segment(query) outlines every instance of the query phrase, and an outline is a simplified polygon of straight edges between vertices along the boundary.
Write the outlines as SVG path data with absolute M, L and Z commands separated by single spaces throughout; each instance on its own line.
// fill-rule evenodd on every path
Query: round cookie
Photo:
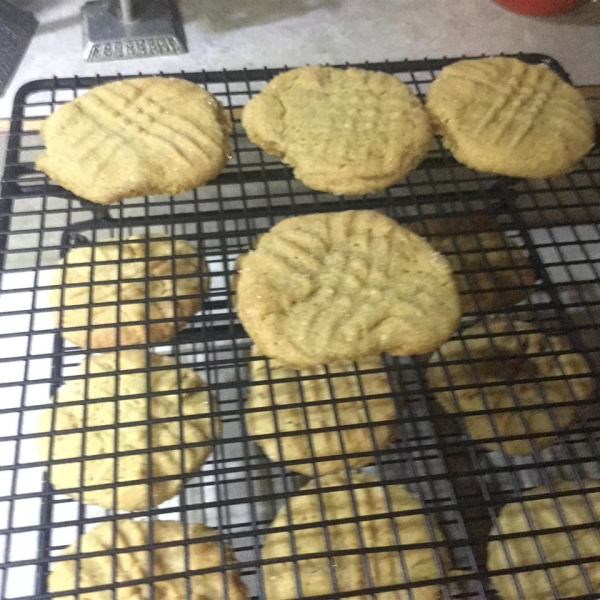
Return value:
M 349 362 L 334 363 L 327 368 L 317 367 L 296 371 L 274 360 L 256 359 L 251 362 L 251 382 L 260 384 L 250 386 L 245 415 L 247 429 L 251 435 L 264 436 L 254 440 L 272 461 L 304 460 L 305 462 L 285 465 L 289 470 L 311 476 L 316 472 L 323 474 L 341 471 L 347 465 L 353 469 L 372 463 L 374 454 L 388 447 L 397 437 L 396 409 L 384 364 L 379 357 L 364 358 L 356 364 Z M 316 432 L 310 430 L 330 427 L 330 431 Z M 370 453 L 365 456 L 346 456 L 353 453 Z M 259 356 L 259 352 L 253 351 L 255 358 Z M 321 457 L 329 460 L 316 462 Z
M 552 444 L 561 430 L 569 426 L 576 416 L 577 401 L 591 398 L 594 385 L 584 358 L 573 351 L 567 340 L 533 331 L 530 323 L 497 319 L 488 320 L 464 331 L 461 340 L 452 340 L 443 345 L 431 358 L 431 363 L 443 364 L 427 368 L 427 377 L 436 399 L 448 413 L 487 411 L 483 414 L 462 417 L 470 436 L 476 440 L 510 436 L 523 436 L 517 439 L 480 442 L 488 450 L 504 452 L 513 455 L 529 455 L 535 447 L 542 449 Z M 566 406 L 553 407 L 553 403 L 572 402 Z M 455 388 L 451 391 L 434 390 L 447 387 Z M 549 434 L 532 439 L 531 434 Z M 518 380 L 531 380 L 521 384 Z
M 191 523 L 186 526 L 179 522 L 162 520 L 145 521 L 119 520 L 103 522 L 86 533 L 76 542 L 63 551 L 58 561 L 52 563 L 52 569 L 48 577 L 48 588 L 51 593 L 73 592 L 60 597 L 69 600 L 77 598 L 89 600 L 144 600 L 150 597 L 150 585 L 155 599 L 189 600 L 246 600 L 249 596 L 238 569 L 222 570 L 223 566 L 237 564 L 234 551 L 231 545 L 202 539 L 217 535 L 217 531 L 199 523 Z M 212 568 L 218 570 L 200 574 L 187 574 L 191 571 Z M 115 583 L 123 584 L 129 581 L 136 583 L 115 587 Z M 90 591 L 85 590 L 101 586 L 105 589 Z M 150 582 L 141 583 L 136 580 L 150 578 Z M 153 565 L 149 569 L 149 557 Z M 80 554 L 81 558 L 73 557 Z
M 269 153 L 281 157 L 283 161 L 292 166 L 296 177 L 309 187 L 317 190 L 339 194 L 361 194 L 382 190 L 401 179 L 417 165 L 427 153 L 432 137 L 431 127 L 428 116 L 420 102 L 407 86 L 395 77 L 386 73 L 352 68 L 344 69 L 320 66 L 308 66 L 287 71 L 275 77 L 243 109 L 242 122 L 249 139 Z
M 449 262 L 421 238 L 382 214 L 372 211 L 347 211 L 294 217 L 282 221 L 260 238 L 255 249 L 244 257 L 237 282 L 237 313 L 244 327 L 261 352 L 288 365 L 301 368 L 377 355 L 385 351 L 397 355 L 421 354 L 434 350 L 452 334 L 460 318 L 460 306 Z
M 433 236 L 427 240 L 431 245 L 446 256 L 453 268 L 456 286 L 460 294 L 462 313 L 474 313 L 500 310 L 518 303 L 527 297 L 537 278 L 529 260 L 514 241 L 499 232 L 485 232 L 476 234 L 462 234 L 450 236 Z
M 60 263 L 53 276 L 49 299 L 51 305 L 59 309 L 53 314 L 64 338 L 81 347 L 100 349 L 169 341 L 201 307 L 200 294 L 208 291 L 210 282 L 207 265 L 197 254 L 197 250 L 186 241 L 172 238 L 132 236 L 122 241 L 115 239 L 102 240 L 102 244 L 72 248 Z
M 57 392 L 53 406 L 44 410 L 39 418 L 38 431 L 44 436 L 37 438 L 39 452 L 43 460 L 50 461 L 49 478 L 56 490 L 73 490 L 66 493 L 87 503 L 109 509 L 140 510 L 155 506 L 177 494 L 185 478 L 198 471 L 213 449 L 206 443 L 222 432 L 220 418 L 211 415 L 211 403 L 203 381 L 192 369 L 179 367 L 171 357 L 135 350 L 125 350 L 118 353 L 91 355 L 80 364 L 73 379 L 69 379 Z M 157 479 L 174 475 L 175 479 Z
M 597 560 L 600 555 L 600 534 L 598 530 L 598 522 L 600 518 L 600 492 L 590 492 L 571 481 L 552 484 L 552 489 L 538 488 L 528 491 L 520 502 L 511 503 L 502 508 L 498 520 L 498 525 L 492 532 L 493 536 L 501 535 L 501 539 L 490 541 L 488 548 L 488 568 L 492 582 L 503 600 L 515 600 L 523 598 L 530 600 L 549 600 L 555 598 L 590 598 L 592 593 L 600 594 L 600 565 Z M 524 569 L 528 567 L 538 567 L 534 569 L 506 575 L 495 575 L 494 571 L 506 569 Z M 570 561 L 567 565 L 552 567 L 549 562 Z M 555 495 L 575 491 L 576 495 L 555 497 Z M 599 483 L 590 481 L 584 485 L 597 487 Z M 506 537 L 524 533 L 531 533 L 525 537 Z M 537 495 L 550 495 L 551 497 L 528 499 Z M 543 532 L 557 527 L 563 531 Z M 592 589 L 587 586 L 586 575 Z
M 309 494 L 291 497 L 277 514 L 272 524 L 272 529 L 286 527 L 284 531 L 267 533 L 262 550 L 262 561 L 279 559 L 262 567 L 266 600 L 284 600 L 357 591 L 351 598 L 365 599 L 374 597 L 380 600 L 436 600 L 441 597 L 440 585 L 414 585 L 445 576 L 441 572 L 448 563 L 445 548 L 433 545 L 444 540 L 433 519 L 422 513 L 421 503 L 402 485 L 375 486 L 335 491 L 326 489 L 338 486 L 377 483 L 377 479 L 363 474 L 352 474 L 350 480 L 342 473 L 321 476 L 318 485 L 314 480 L 300 490 Z M 375 587 L 401 585 L 406 583 L 413 583 L 410 589 L 388 591 L 372 594 L 360 591 Z M 357 553 L 335 555 L 331 557 L 301 559 L 306 554 L 353 550 Z M 397 550 L 376 552 L 364 550 L 395 545 Z M 403 549 L 402 545 L 431 544 L 431 548 Z M 346 523 L 324 524 L 323 518 L 327 521 L 349 519 Z M 299 525 L 306 526 L 314 522 L 314 527 L 295 529 Z M 393 517 L 388 516 L 390 512 L 403 513 Z M 295 588 L 297 580 L 302 589 Z M 364 521 L 360 517 L 372 517 Z
M 128 197 L 153 194 L 175 194 L 192 189 L 216 177 L 223 169 L 231 152 L 229 138 L 232 128 L 230 118 L 216 98 L 197 85 L 181 79 L 158 77 L 142 77 L 117 81 L 93 88 L 82 96 L 60 107 L 42 123 L 41 133 L 46 145 L 46 152 L 37 159 L 36 168 L 44 172 L 67 189 L 88 200 L 102 204 L 109 204 Z
M 498 57 L 462 60 L 445 67 L 427 91 L 427 108 L 446 146 L 461 163 L 480 171 L 516 177 L 541 178 L 561 175 L 571 171 L 594 144 L 595 128 L 593 117 L 582 94 L 542 64 L 529 65 L 515 58 Z

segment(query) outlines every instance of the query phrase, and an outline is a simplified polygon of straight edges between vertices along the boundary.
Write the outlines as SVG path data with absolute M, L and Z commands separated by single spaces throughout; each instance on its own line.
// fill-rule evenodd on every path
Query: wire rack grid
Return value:
M 321 598 L 352 596 L 337 568 L 347 560 L 363 573 L 363 598 L 389 590 L 410 599 L 427 585 L 438 585 L 440 597 L 489 597 L 497 574 L 507 574 L 516 587 L 515 597 L 527 597 L 521 577 L 541 567 L 554 598 L 562 597 L 549 568 L 568 562 L 579 567 L 582 595 L 598 592 L 586 566 L 598 560 L 577 552 L 577 533 L 597 522 L 593 495 L 599 472 L 597 393 L 579 398 L 576 383 L 597 376 L 600 233 L 596 214 L 600 191 L 600 151 L 596 147 L 570 175 L 549 181 L 520 181 L 477 173 L 456 163 L 437 139 L 425 161 L 405 179 L 382 193 L 359 197 L 339 197 L 312 191 L 293 178 L 291 171 L 248 141 L 239 123 L 240 109 L 279 69 L 177 74 L 208 89 L 233 113 L 235 153 L 225 171 L 209 185 L 172 197 L 144 197 L 103 208 L 77 198 L 34 169 L 35 158 L 44 149 L 38 132 L 41 121 L 59 106 L 109 78 L 54 79 L 27 83 L 15 97 L 0 203 L 0 365 L 2 393 L 0 447 L 0 598 L 45 598 L 62 595 L 48 591 L 48 575 L 57 565 L 61 550 L 75 543 L 75 589 L 83 573 L 81 536 L 99 523 L 112 523 L 112 542 L 124 519 L 174 520 L 185 525 L 179 576 L 185 580 L 183 595 L 191 596 L 196 576 L 219 574 L 225 597 L 234 597 L 223 545 L 216 566 L 192 569 L 190 523 L 204 523 L 216 531 L 207 539 L 232 544 L 249 596 L 265 598 L 264 568 L 277 560 L 263 558 L 266 534 L 287 531 L 291 553 L 281 565 L 293 568 L 294 586 L 281 597 L 304 597 L 302 569 L 308 559 L 316 559 L 324 582 L 317 592 Z M 458 275 L 478 289 L 454 339 L 464 349 L 460 357 L 386 357 L 377 369 L 348 364 L 341 373 L 309 374 L 296 372 L 283 380 L 274 378 L 263 357 L 252 357 L 250 342 L 234 314 L 232 280 L 239 255 L 250 248 L 255 237 L 290 215 L 348 209 L 376 209 L 419 231 L 435 245 L 441 242 Z M 41 437 L 37 421 L 63 383 L 83 381 L 75 367 L 93 353 L 63 340 L 56 326 L 48 299 L 56 262 L 74 248 L 90 246 L 95 257 L 110 239 L 157 235 L 189 241 L 208 264 L 211 288 L 202 296 L 202 308 L 171 341 L 152 344 L 149 350 L 173 356 L 180 365 L 194 369 L 205 382 L 195 391 L 212 395 L 211 441 L 186 440 L 183 429 L 192 416 L 178 412 L 179 440 L 161 449 L 174 453 L 181 472 L 188 472 L 183 453 L 210 445 L 213 450 L 202 467 L 182 477 L 176 471 L 153 476 L 153 432 L 167 421 L 152 415 L 150 405 L 168 391 L 144 393 L 148 417 L 134 423 L 145 431 L 145 444 L 124 450 L 117 445 L 131 423 L 112 422 L 114 445 L 100 456 L 112 464 L 113 481 L 94 485 L 113 494 L 112 510 L 78 502 L 85 487 L 87 458 L 42 460 L 35 449 Z M 519 501 L 533 488 L 540 499 L 550 499 L 560 518 L 556 529 L 569 538 L 565 557 L 545 556 L 545 545 L 535 542 L 536 558 L 529 564 L 513 564 L 508 549 L 513 540 L 538 536 L 502 531 L 501 512 L 505 505 Z M 426 543 L 408 544 L 389 520 L 407 516 L 388 505 L 384 514 L 366 516 L 356 500 L 362 488 L 376 490 L 382 484 L 387 502 L 395 485 L 405 485 L 419 502 Z M 165 544 L 154 541 L 151 527 L 146 540 L 135 547 L 143 554 L 143 576 L 125 583 L 117 577 L 117 565 L 124 551 L 109 547 L 99 553 L 112 563 L 110 576 L 86 592 L 126 593 L 127 585 L 143 586 L 150 599 L 172 574 L 154 571 Z M 363 471 L 377 477 L 376 483 L 339 485 L 332 490 L 345 495 L 350 517 L 331 515 L 320 469 L 330 458 L 341 460 L 346 477 L 353 473 L 353 461 L 370 455 L 375 458 Z M 285 440 L 294 435 L 280 427 L 275 390 L 283 383 L 294 385 L 297 400 L 284 408 L 300 414 L 310 451 L 305 459 L 285 460 Z M 134 456 L 146 467 L 136 482 L 145 485 L 148 507 L 130 514 L 117 509 L 115 492 L 118 460 Z M 360 64 L 396 75 L 422 97 L 438 71 L 453 59 Z M 371 561 L 387 549 L 401 573 L 409 573 L 410 553 L 424 548 L 432 552 L 430 579 L 381 583 Z M 486 363 L 502 363 L 500 380 L 510 401 L 508 408 L 491 406 L 487 399 L 495 383 L 451 381 L 452 367 Z M 272 404 L 264 411 L 276 431 L 264 434 L 248 431 L 244 404 L 254 388 L 266 385 Z M 518 383 L 538 386 L 533 404 L 523 407 L 501 341 L 512 334 L 527 359 Z M 88 397 L 93 378 L 83 377 L 84 399 L 71 403 L 83 413 L 83 427 L 71 431 L 88 437 L 102 426 L 86 426 L 86 416 L 98 401 L 114 414 L 131 397 L 120 393 L 99 400 Z M 365 392 L 369 375 L 385 375 L 397 415 L 382 420 L 369 412 L 374 397 Z M 274 517 L 312 494 L 318 507 L 318 522 L 304 526 L 294 521 L 272 530 Z M 575 525 L 562 512 L 559 500 L 575 493 L 586 499 L 589 519 Z M 508 556 L 505 570 L 489 574 L 486 557 L 489 540 L 500 540 Z M 80 470 L 79 486 L 58 489 L 52 472 L 69 460 Z M 466 425 L 473 416 L 489 425 L 500 448 L 490 452 Z M 394 533 L 392 548 L 368 544 L 364 532 L 370 520 Z M 526 333 L 538 332 L 567 339 L 568 345 L 531 351 Z M 575 350 L 584 357 L 589 373 L 566 372 L 558 358 Z M 485 305 L 488 294 L 509 295 L 522 292 L 522 302 L 499 309 Z M 150 493 L 161 484 L 176 484 L 175 497 L 153 508 Z M 345 403 L 360 403 L 367 423 L 342 423 Z M 305 394 L 310 382 L 324 379 L 328 393 L 309 406 Z M 352 431 L 367 431 L 372 447 L 355 451 L 346 443 Z M 335 378 L 355 380 L 359 394 L 336 398 Z M 533 409 L 547 413 L 552 430 L 534 431 L 528 416 Z M 315 445 L 318 435 L 341 450 L 335 456 L 318 457 Z M 380 427 L 394 427 L 397 441 L 379 448 L 375 436 Z M 261 440 L 275 437 L 280 460 L 267 460 L 260 447 Z M 431 366 L 442 367 L 451 383 L 437 389 L 428 376 Z M 470 390 L 483 407 L 468 410 L 457 404 L 460 391 Z M 520 425 L 515 432 L 497 427 L 498 415 L 511 411 Z M 544 63 L 566 78 L 558 63 L 542 55 L 521 55 L 528 63 Z M 493 250 L 508 256 L 508 263 L 497 264 L 485 241 L 490 234 L 499 236 Z M 351 527 L 356 548 L 339 547 L 338 530 Z M 449 391 L 458 410 L 449 415 L 435 397 Z M 504 335 L 490 330 L 490 318 L 514 324 Z M 313 411 L 321 406 L 334 422 L 314 425 Z M 503 450 L 513 441 L 525 442 L 528 451 L 518 456 Z M 306 528 L 319 541 L 308 555 L 302 541 Z M 295 471 L 303 464 L 318 482 L 313 492 L 303 489 L 311 477 Z M 251 363 L 264 364 L 264 380 L 251 381 Z M 126 276 L 120 262 L 117 288 L 141 283 Z M 563 397 L 549 399 L 548 385 L 563 383 Z M 485 339 L 484 357 L 472 353 L 473 339 Z M 535 372 L 535 359 L 545 359 L 552 372 Z M 133 372 L 150 380 L 153 370 L 143 365 Z M 557 481 L 571 481 L 576 491 L 559 491 Z M 140 258 L 142 273 L 151 273 L 151 260 Z M 513 330 L 516 321 L 528 323 L 528 332 Z M 470 326 L 484 324 L 485 334 L 474 335 Z M 434 522 L 439 524 L 444 541 L 435 537 Z M 163 275 L 166 284 L 173 286 L 173 275 Z

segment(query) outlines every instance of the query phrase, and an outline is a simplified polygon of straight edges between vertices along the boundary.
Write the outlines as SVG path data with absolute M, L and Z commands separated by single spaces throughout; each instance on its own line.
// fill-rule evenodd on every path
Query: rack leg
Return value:
M 123 22 L 128 24 L 133 22 L 135 18 L 134 11 L 133 0 L 120 0 L 120 4 L 121 18 Z

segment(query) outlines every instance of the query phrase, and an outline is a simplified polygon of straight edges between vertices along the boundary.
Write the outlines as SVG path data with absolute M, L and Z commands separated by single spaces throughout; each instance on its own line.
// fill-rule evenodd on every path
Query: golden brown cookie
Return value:
M 262 565 L 266 600 L 285 600 L 346 592 L 358 592 L 351 598 L 366 599 L 373 597 L 366 589 L 412 583 L 410 590 L 396 590 L 376 593 L 374 597 L 380 600 L 437 600 L 441 593 L 440 585 L 414 585 L 444 576 L 447 557 L 445 547 L 433 545 L 444 540 L 433 519 L 422 513 L 421 503 L 402 485 L 377 485 L 349 490 L 334 491 L 327 489 L 338 486 L 377 483 L 375 478 L 361 474 L 352 474 L 350 481 L 343 473 L 323 476 L 302 488 L 307 495 L 294 496 L 281 508 L 272 524 L 272 528 L 291 527 L 291 531 L 270 532 L 266 536 L 262 552 L 262 560 L 280 559 L 276 562 Z M 352 553 L 320 558 L 301 559 L 303 554 L 348 551 Z M 431 544 L 432 548 L 404 549 L 402 545 Z M 396 550 L 375 552 L 368 550 L 392 545 Z M 323 517 L 328 521 L 350 519 L 351 522 L 324 524 Z M 313 528 L 295 529 L 300 525 L 314 524 Z M 388 516 L 390 512 L 402 513 L 393 517 Z M 301 589 L 297 590 L 296 581 L 300 584 Z
M 430 352 L 449 338 L 460 319 L 460 307 L 449 262 L 421 238 L 380 213 L 372 211 L 348 211 L 295 217 L 281 221 L 259 240 L 256 248 L 243 258 L 237 284 L 237 313 L 248 334 L 263 353 L 288 365 L 301 368 L 377 355 L 385 351 L 398 356 Z
M 171 357 L 135 350 L 125 350 L 121 352 L 91 355 L 80 364 L 73 379 L 69 379 L 57 392 L 53 406 L 44 410 L 38 422 L 38 432 L 48 435 L 38 438 L 38 449 L 43 460 L 50 460 L 49 479 L 57 490 L 78 489 L 67 493 L 87 503 L 111 509 L 139 510 L 155 506 L 177 494 L 185 478 L 198 471 L 213 449 L 206 443 L 221 432 L 220 418 L 211 415 L 210 400 L 203 381 L 192 369 L 179 367 Z M 176 476 L 172 479 L 158 480 L 166 476 Z
M 460 340 L 451 340 L 445 344 L 432 356 L 427 378 L 437 400 L 446 412 L 459 414 L 472 411 L 487 411 L 483 414 L 462 417 L 470 436 L 477 441 L 495 437 L 499 440 L 481 442 L 487 449 L 517 455 L 528 455 L 536 448 L 544 448 L 552 444 L 560 431 L 568 426 L 576 416 L 577 402 L 591 398 L 594 386 L 585 358 L 573 351 L 566 339 L 537 332 L 530 323 L 497 319 L 489 319 L 464 331 Z M 553 407 L 553 403 L 572 402 L 567 406 Z M 503 440 L 504 436 L 523 436 L 519 439 Z M 448 387 L 457 388 L 450 391 L 439 389 Z M 530 437 L 536 434 L 548 434 L 542 437 Z
M 229 136 L 232 128 L 230 118 L 216 98 L 197 85 L 181 79 L 158 77 L 143 77 L 117 81 L 93 88 L 82 96 L 58 108 L 42 125 L 41 132 L 47 151 L 38 158 L 36 166 L 67 189 L 88 200 L 103 204 L 109 204 L 128 197 L 153 194 L 177 194 L 203 184 L 217 176 L 226 164 L 230 151 Z
M 352 68 L 344 69 L 319 66 L 310 66 L 290 70 L 275 77 L 244 108 L 242 122 L 250 140 L 293 167 L 297 178 L 313 189 L 340 194 L 361 194 L 384 189 L 402 178 L 417 165 L 427 153 L 432 136 L 428 115 L 419 101 L 407 86 L 390 74 Z
M 587 481 L 583 488 L 572 482 L 555 482 L 550 489 L 544 487 L 533 489 L 526 493 L 521 501 L 508 504 L 501 510 L 496 527 L 491 534 L 500 538 L 490 542 L 488 548 L 488 568 L 492 582 L 503 600 L 515 600 L 523 598 L 530 600 L 549 600 L 555 598 L 590 598 L 600 594 L 600 534 L 598 528 L 600 517 L 600 492 L 587 491 L 586 487 L 598 487 L 598 482 Z M 495 575 L 494 571 L 509 569 L 520 570 L 529 567 L 534 568 L 505 575 Z M 551 562 L 569 561 L 567 565 L 551 567 Z M 561 494 L 575 491 L 575 495 L 561 496 Z M 520 534 L 530 534 L 523 537 L 512 537 Z
M 59 560 L 53 563 L 48 579 L 48 590 L 53 593 L 68 592 L 73 594 L 60 596 L 66 600 L 113 600 L 144 600 L 150 597 L 151 590 L 154 599 L 189 600 L 246 600 L 249 596 L 238 569 L 224 570 L 225 565 L 236 565 L 234 550 L 230 545 L 203 539 L 217 535 L 217 531 L 199 523 L 184 525 L 180 522 L 161 520 L 148 521 L 116 520 L 103 522 L 86 533 L 76 542 L 63 551 Z M 192 571 L 212 568 L 217 570 L 199 574 L 188 574 Z M 132 584 L 115 587 L 115 583 L 123 584 L 128 582 Z M 96 587 L 104 588 L 100 590 L 86 591 Z
M 454 270 L 455 283 L 460 295 L 462 313 L 474 313 L 499 310 L 517 304 L 527 297 L 536 281 L 536 275 L 528 259 L 515 242 L 499 232 L 488 231 L 480 233 L 443 236 L 433 235 L 428 238 L 429 243 L 447 257 Z
M 498 57 L 491 58 L 460 60 L 444 68 L 427 91 L 427 108 L 443 139 L 444 144 L 461 163 L 481 171 L 517 177 L 542 178 L 561 175 L 570 171 L 594 145 L 595 127 L 591 112 L 580 92 L 563 80 L 544 65 L 529 65 L 515 58 Z
M 492 214 L 457 214 L 451 213 L 440 217 L 434 217 L 430 215 L 424 215 L 417 221 L 410 223 L 409 228 L 414 232 L 423 237 L 428 237 L 438 235 L 470 234 L 488 231 L 493 231 L 498 228 L 498 224 L 495 218 Z
M 229 283 L 232 294 L 231 301 L 233 307 L 237 309 L 237 284 L 239 276 L 239 272 L 241 271 L 244 259 L 250 251 L 256 249 L 259 240 L 265 234 L 259 234 L 254 237 L 251 243 L 244 247 L 244 251 L 237 256 L 234 265 L 234 271 L 230 277 Z
M 286 461 L 301 460 L 305 462 L 285 465 L 290 470 L 314 477 L 315 468 L 321 474 L 336 472 L 346 467 L 356 468 L 372 463 L 374 453 L 388 447 L 397 436 L 396 410 L 388 377 L 382 360 L 378 357 L 365 358 L 357 363 L 343 362 L 332 364 L 328 368 L 316 367 L 296 371 L 274 360 L 262 359 L 256 349 L 250 369 L 252 385 L 249 390 L 245 416 L 247 428 L 250 434 L 260 437 L 255 441 L 272 461 Z M 330 427 L 330 431 L 316 432 L 311 430 Z M 353 453 L 369 453 L 365 456 L 347 456 Z
M 49 299 L 52 306 L 60 309 L 53 314 L 64 338 L 81 347 L 97 349 L 169 341 L 201 307 L 201 293 L 208 291 L 210 282 L 207 266 L 203 259 L 198 257 L 196 249 L 184 240 L 162 237 L 145 238 L 140 236 L 133 236 L 124 240 L 108 239 L 95 245 L 78 247 L 70 250 L 53 275 Z

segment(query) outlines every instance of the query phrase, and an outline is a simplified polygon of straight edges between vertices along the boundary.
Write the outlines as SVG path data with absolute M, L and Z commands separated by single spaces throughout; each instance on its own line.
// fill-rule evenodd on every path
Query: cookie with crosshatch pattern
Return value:
M 301 489 L 303 494 L 289 498 L 276 515 L 271 527 L 286 530 L 269 532 L 265 539 L 261 556 L 264 561 L 277 559 L 262 566 L 266 600 L 285 600 L 355 591 L 353 598 L 439 600 L 443 588 L 438 584 L 426 585 L 426 581 L 443 577 L 448 567 L 447 551 L 441 543 L 443 538 L 434 519 L 423 512 L 420 502 L 403 485 L 387 485 L 368 475 L 353 472 L 349 478 L 343 473 L 321 476 L 318 482 L 312 481 Z M 372 593 L 364 591 L 374 587 L 396 586 L 411 583 L 410 589 Z M 342 551 L 334 556 L 303 559 L 301 555 Z M 402 546 L 422 543 L 428 546 L 408 550 Z M 349 485 L 352 489 L 335 491 L 329 488 Z M 323 522 L 346 519 L 343 523 L 327 523 Z M 392 550 L 376 551 L 382 547 L 392 547 Z
M 109 238 L 94 244 L 71 249 L 59 264 L 52 278 L 49 301 L 56 310 L 53 317 L 64 338 L 81 347 L 101 349 L 169 341 L 201 307 L 201 294 L 208 291 L 210 284 L 207 264 L 186 240 L 157 235 L 146 237 L 135 235 L 122 240 Z
M 200 523 L 185 524 L 166 520 L 138 521 L 121 519 L 100 523 L 63 551 L 52 566 L 48 579 L 48 587 L 51 593 L 72 593 L 60 597 L 69 600 L 79 598 L 89 600 L 139 600 L 146 598 L 181 600 L 188 598 L 196 600 L 247 600 L 248 592 L 238 569 L 223 569 L 236 564 L 234 550 L 229 544 L 205 538 L 217 536 L 217 531 Z M 189 573 L 203 569 L 215 569 L 204 573 Z M 96 587 L 105 588 L 93 591 L 86 590 Z M 147 584 L 135 580 L 148 579 Z M 124 584 L 132 584 L 115 587 L 115 583 Z
M 309 66 L 290 70 L 275 77 L 243 109 L 242 122 L 249 139 L 269 153 L 277 156 L 293 167 L 295 176 L 310 188 L 340 194 L 361 194 L 382 190 L 401 179 L 417 165 L 427 153 L 432 136 L 429 118 L 421 103 L 406 85 L 393 76 L 385 73 L 352 68 L 344 69 L 320 66 Z
M 348 211 L 292 217 L 281 221 L 259 239 L 256 248 L 239 261 L 240 269 L 236 284 L 236 309 L 243 326 L 262 353 L 287 365 L 302 368 L 345 360 L 356 360 L 386 352 L 396 355 L 421 354 L 432 351 L 449 338 L 459 322 L 461 311 L 450 264 L 422 238 L 397 224 L 393 219 L 374 211 Z
M 469 435 L 489 450 L 515 455 L 527 455 L 551 445 L 561 430 L 569 426 L 576 416 L 577 402 L 591 398 L 595 386 L 585 359 L 574 351 L 566 339 L 541 333 L 531 323 L 490 318 L 462 332 L 461 338 L 448 341 L 430 358 L 431 365 L 427 370 L 427 379 L 435 397 L 447 413 L 458 414 L 480 411 L 482 413 L 462 417 Z M 564 402 L 569 404 L 558 406 L 552 405 Z M 503 439 L 511 436 L 520 436 L 513 439 Z
M 447 257 L 454 270 L 455 283 L 460 295 L 461 306 L 463 313 L 474 313 L 499 310 L 521 302 L 531 293 L 537 277 L 528 258 L 513 240 L 497 229 L 494 219 L 477 216 L 426 219 L 409 226 L 415 233 L 425 236 L 430 244 Z
M 398 436 L 397 414 L 388 374 L 380 357 L 368 357 L 356 362 L 340 362 L 324 367 L 309 368 L 297 371 L 276 361 L 261 357 L 257 350 L 253 349 L 250 368 L 251 382 L 245 407 L 245 421 L 250 435 L 261 436 L 254 439 L 272 461 L 284 461 L 289 470 L 313 476 L 315 471 L 324 474 L 343 470 L 346 465 L 350 468 L 358 468 L 372 463 L 377 452 L 386 449 Z M 320 428 L 331 428 L 327 431 L 311 431 Z M 304 462 L 288 464 L 296 459 Z
M 550 486 L 531 489 L 518 501 L 508 504 L 501 509 L 496 526 L 492 532 L 493 538 L 488 547 L 488 570 L 492 582 L 504 600 L 546 600 L 552 598 L 592 598 L 600 594 L 600 571 L 598 560 L 600 553 L 600 533 L 597 528 L 600 517 L 600 492 L 591 490 L 598 487 L 598 481 L 584 480 L 581 485 L 575 482 L 559 481 L 551 482 Z M 494 572 L 508 569 L 514 572 L 502 575 Z M 564 562 L 560 565 L 552 566 L 552 562 Z
M 483 232 L 476 234 L 467 234 L 429 238 L 429 243 L 447 257 L 455 272 L 455 282 L 460 295 L 461 305 L 463 313 L 474 313 L 500 310 L 514 305 L 524 300 L 531 293 L 537 277 L 527 257 L 514 241 L 500 232 Z
M 515 58 L 495 57 L 489 58 L 460 60 L 444 68 L 428 89 L 426 106 L 446 146 L 461 163 L 480 171 L 516 177 L 543 178 L 561 175 L 571 171 L 594 144 L 595 128 L 593 117 L 582 94 L 543 64 L 529 65 Z
M 101 204 L 108 204 L 130 197 L 153 194 L 175 194 L 192 189 L 216 177 L 223 170 L 231 151 L 229 138 L 232 128 L 230 117 L 215 97 L 197 85 L 183 79 L 159 77 L 142 77 L 122 80 L 95 87 L 80 97 L 60 107 L 44 121 L 40 130 L 47 149 L 36 161 L 36 167 L 66 188 L 83 198 Z
M 57 392 L 53 405 L 42 412 L 38 422 L 38 447 L 42 460 L 49 460 L 49 477 L 53 487 L 83 501 L 106 509 L 141 510 L 155 506 L 177 495 L 185 478 L 198 471 L 212 450 L 208 442 L 221 433 L 221 420 L 211 413 L 211 401 L 204 382 L 192 369 L 179 367 L 173 358 L 139 350 L 124 350 L 119 352 L 90 355 L 78 366 L 75 374 Z

